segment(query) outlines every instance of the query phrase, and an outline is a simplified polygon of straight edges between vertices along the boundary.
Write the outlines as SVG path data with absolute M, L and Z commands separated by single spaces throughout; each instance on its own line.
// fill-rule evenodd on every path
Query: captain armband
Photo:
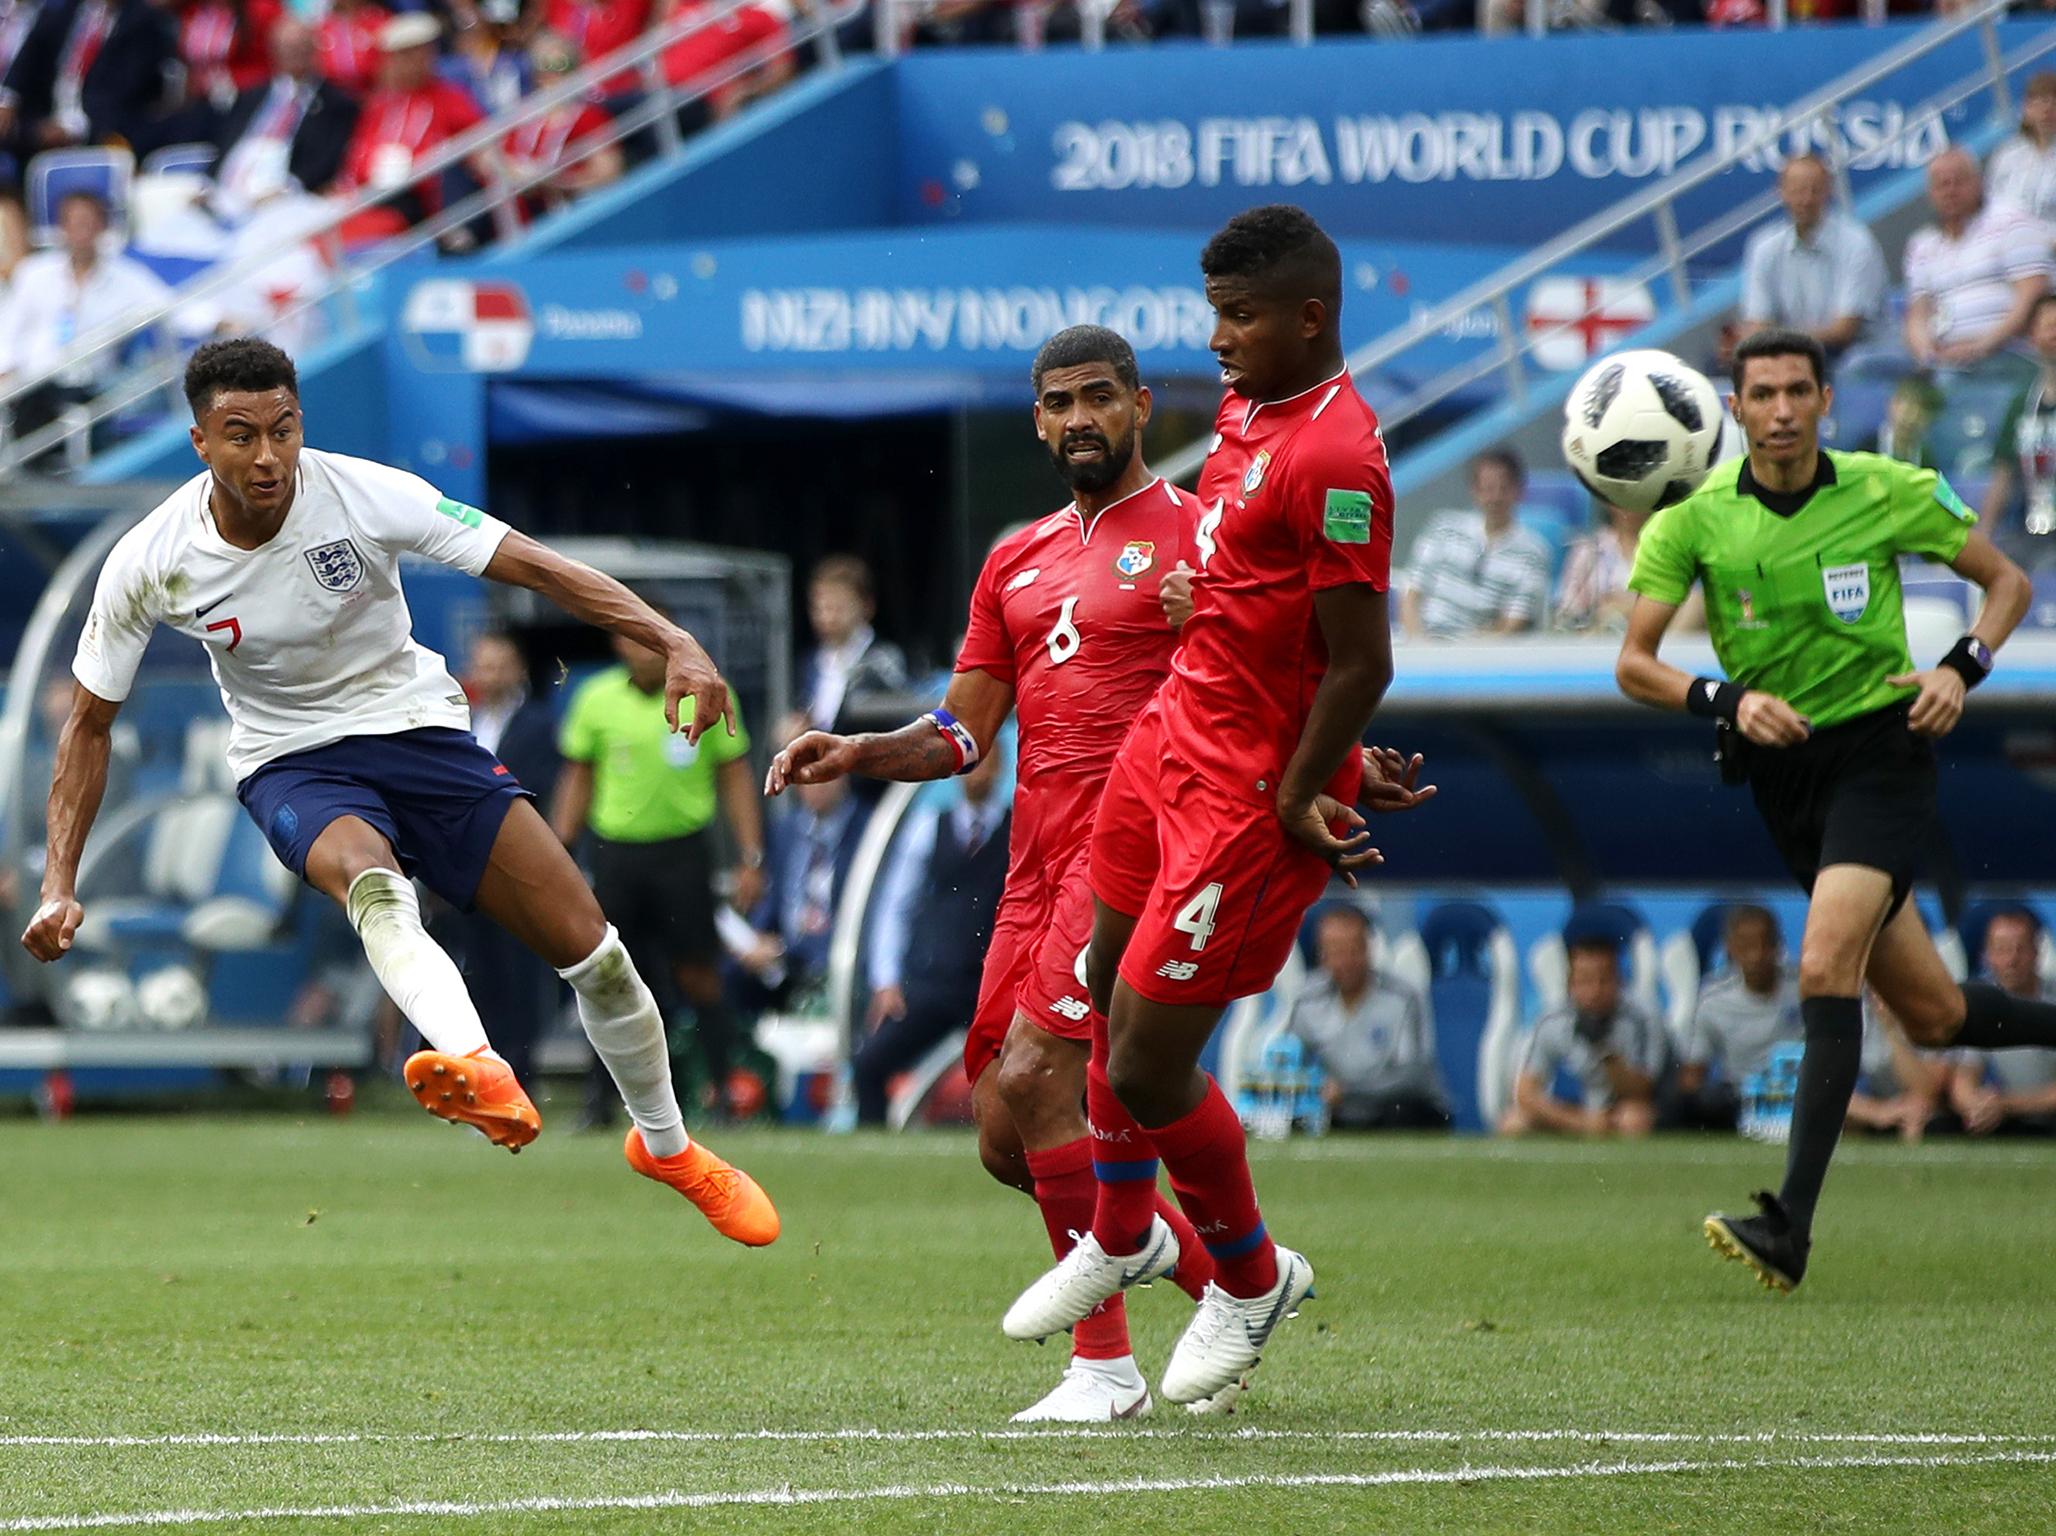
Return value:
M 971 730 L 945 709 L 939 707 L 921 717 L 932 724 L 952 749 L 956 762 L 953 772 L 960 775 L 969 772 L 980 760 L 980 748 Z

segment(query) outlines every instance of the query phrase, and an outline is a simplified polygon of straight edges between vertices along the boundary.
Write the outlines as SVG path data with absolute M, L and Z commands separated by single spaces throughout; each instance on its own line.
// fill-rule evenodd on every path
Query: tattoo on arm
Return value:
M 956 757 L 949 744 L 930 722 L 922 719 L 890 733 L 873 734 L 860 738 L 862 772 L 869 776 L 887 780 L 918 781 L 948 778 L 956 769 Z

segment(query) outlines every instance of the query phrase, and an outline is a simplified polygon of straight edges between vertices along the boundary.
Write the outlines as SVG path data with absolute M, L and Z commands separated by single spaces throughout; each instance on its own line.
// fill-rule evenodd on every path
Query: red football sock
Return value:
M 1217 1267 L 1217 1283 L 1231 1295 L 1247 1298 L 1265 1293 L 1277 1283 L 1275 1248 L 1262 1221 L 1249 1171 L 1243 1125 L 1212 1077 L 1200 1105 L 1181 1119 L 1148 1132 L 1182 1207 L 1192 1219 Z
M 1089 1136 L 1056 1148 L 1026 1153 L 1026 1162 L 1035 1182 L 1035 1197 L 1056 1256 L 1061 1259 L 1093 1222 L 1097 1192 Z M 1076 1358 L 1091 1360 L 1117 1359 L 1132 1353 L 1126 1320 L 1124 1296 L 1116 1294 L 1072 1328 L 1072 1352 Z
M 1180 1245 L 1180 1260 L 1168 1278 L 1195 1301 L 1200 1299 L 1207 1284 L 1217 1278 L 1216 1263 L 1204 1246 L 1191 1222 L 1172 1200 L 1157 1191 L 1155 1195 L 1155 1212 L 1170 1226 Z
M 1098 1181 L 1097 1206 L 1090 1226 L 1105 1252 L 1114 1255 L 1134 1254 L 1142 1248 L 1158 1205 L 1158 1162 L 1148 1132 L 1130 1116 L 1111 1090 L 1105 1071 L 1108 1050 L 1105 1017 L 1093 1015 L 1093 1043 L 1087 1071 L 1087 1110 L 1091 1129 L 1093 1169 Z

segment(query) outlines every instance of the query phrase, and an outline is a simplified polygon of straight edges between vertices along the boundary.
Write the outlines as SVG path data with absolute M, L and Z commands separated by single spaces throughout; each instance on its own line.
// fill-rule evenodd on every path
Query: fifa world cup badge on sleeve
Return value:
M 436 510 L 443 515 L 456 521 L 469 528 L 476 529 L 480 527 L 483 514 L 481 510 L 445 497 L 439 500 Z
M 1326 492 L 1324 511 L 1324 535 L 1331 541 L 1341 543 L 1368 544 L 1371 536 L 1372 502 L 1369 492 L 1330 488 Z

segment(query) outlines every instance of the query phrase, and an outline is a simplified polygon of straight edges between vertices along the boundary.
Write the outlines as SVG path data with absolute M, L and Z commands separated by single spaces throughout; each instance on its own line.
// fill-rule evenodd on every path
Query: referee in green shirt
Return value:
M 1811 897 L 1798 974 L 1805 1045 L 1781 1192 L 1758 1194 L 1759 1216 L 1709 1216 L 1705 1228 L 1714 1248 L 1747 1262 L 1767 1285 L 1789 1292 L 1804 1276 L 1816 1203 L 1858 1073 L 1862 1034 L 1860 992 L 1866 979 L 1919 1045 L 1989 1048 L 2056 1045 L 2056 1006 L 2014 999 L 1991 985 L 1954 983 L 1908 895 L 1937 814 L 1934 740 L 1947 734 L 2029 604 L 2029 582 L 1974 526 L 1975 517 L 1937 473 L 1872 454 L 1822 451 L 1817 428 L 1832 399 L 1822 346 L 1805 334 L 1775 330 L 1750 336 L 1734 353 L 1734 411 L 1748 442 L 1747 457 L 1716 467 L 1696 495 L 1658 514 L 1643 532 L 1630 585 L 1638 595 L 1616 670 L 1622 691 L 1642 703 L 1720 720 L 1724 778 L 1745 779 L 1779 853 Z M 1897 563 L 1907 553 L 1944 563 L 1985 591 L 1971 630 L 1930 670 L 1916 671 L 1908 653 Z M 1727 679 L 1692 677 L 1658 659 L 1664 634 L 1695 580 L 1703 586 L 1711 640 Z
M 568 848 L 589 828 L 593 835 L 590 864 L 596 893 L 640 971 L 663 996 L 666 979 L 694 1012 L 696 1041 L 714 1094 L 711 1109 L 723 1112 L 734 1043 L 720 978 L 712 861 L 705 832 L 720 808 L 743 861 L 734 874 L 734 902 L 746 912 L 763 895 L 763 832 L 760 806 L 746 758 L 749 742 L 736 712 L 733 731 L 710 728 L 694 745 L 686 737 L 693 702 L 682 700 L 677 731 L 665 720 L 665 658 L 618 636 L 614 647 L 623 664 L 592 677 L 574 693 L 559 734 L 564 766 L 555 791 L 551 825 Z M 611 1102 L 598 1076 L 587 1107 L 588 1120 L 603 1122 Z

